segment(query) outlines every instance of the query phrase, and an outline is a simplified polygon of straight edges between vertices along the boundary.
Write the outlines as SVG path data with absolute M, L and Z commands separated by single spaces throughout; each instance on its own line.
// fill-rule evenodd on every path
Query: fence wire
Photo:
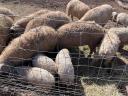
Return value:
M 42 82 L 37 83 L 38 79 L 45 80 L 46 77 L 47 79 L 47 76 L 44 77 L 41 72 L 41 70 L 37 70 L 39 74 L 36 76 L 32 71 L 34 70 L 28 70 L 30 67 L 30 69 L 34 67 L 32 64 L 32 61 L 34 56 L 26 59 L 27 58 L 21 57 L 22 58 L 16 57 L 10 57 L 8 58 L 13 60 L 11 62 L 20 61 L 21 64 L 19 64 L 16 66 L 8 65 L 10 64 L 9 61 L 5 62 L 9 64 L 4 64 L 4 63 L 0 65 L 0 91 L 1 95 L 0 96 L 25 96 L 26 93 L 26 96 L 64 96 L 85 96 L 86 94 L 84 91 L 83 85 L 80 83 L 83 82 L 89 84 L 92 82 L 97 84 L 100 82 L 104 83 L 102 82 L 112 83 L 116 84 L 124 95 L 126 95 L 126 90 L 120 87 L 122 85 L 127 85 L 128 83 L 128 56 L 126 53 L 124 56 L 124 52 L 119 52 L 120 56 L 115 54 L 111 56 L 106 57 L 96 54 L 90 56 L 86 56 L 86 54 L 81 53 L 81 51 L 77 48 L 73 48 L 73 49 L 69 49 L 70 53 L 69 54 L 73 64 L 74 72 L 74 82 L 71 86 L 69 82 L 61 82 L 60 77 L 56 72 L 56 74 L 52 74 L 55 79 L 55 83 L 52 87 L 47 85 L 47 82 L 42 84 L 41 85 Z M 52 51 L 43 51 L 39 50 L 39 46 L 37 42 L 33 42 L 36 44 L 36 50 L 29 49 L 25 49 L 21 47 L 18 48 L 18 50 L 22 50 L 28 52 L 35 52 L 39 54 L 42 53 L 49 57 L 55 62 L 56 56 L 60 50 L 60 46 L 56 45 L 56 50 Z M 3 37 L 7 37 L 11 35 L 18 36 L 22 34 L 18 33 L 8 33 L 8 35 L 0 35 L 1 39 Z M 28 18 L 28 16 L 13 15 L 14 17 L 23 18 Z M 80 44 L 81 46 L 82 38 L 82 33 L 85 33 L 83 32 L 79 32 L 80 38 Z M 86 34 L 99 35 L 102 33 L 94 33 L 86 32 Z M 18 74 L 18 72 L 21 68 L 25 73 L 21 74 Z M 32 79 L 36 78 L 34 82 L 29 82 L 31 81 L 26 79 L 28 78 Z M 5 51 L 8 44 L 4 46 L 2 44 L 0 47 L 3 47 Z M 56 20 L 48 18 L 46 19 L 57 21 L 64 21 L 62 20 Z M 71 75 L 68 74 L 62 74 L 67 77 Z M 124 26 L 122 25 L 116 25 L 115 27 Z M 19 0 L 19 4 L 23 4 L 21 2 L 23 1 Z M 32 19 L 39 19 L 39 17 L 35 17 Z M 108 59 L 113 59 L 109 62 L 107 62 Z M 4 27 L 6 29 L 8 29 L 11 27 Z M 109 38 L 112 44 L 113 44 L 111 38 Z M 33 75 L 32 76 L 32 77 L 25 74 Z M 43 77 L 38 78 L 39 75 Z M 82 22 L 76 22 L 79 23 L 84 23 Z M 3 27 L 1 24 L 0 27 Z M 72 33 L 76 33 L 78 32 L 74 32 Z M 50 91 L 46 90 L 49 89 Z M 24 27 L 23 30 L 25 30 Z M 107 29 L 108 28 L 104 29 L 107 30 Z M 21 42 L 20 39 L 19 42 Z M 74 22 L 76 21 L 71 21 Z M 23 53 L 18 53 L 21 54 Z M 65 59 L 66 61 L 66 56 Z

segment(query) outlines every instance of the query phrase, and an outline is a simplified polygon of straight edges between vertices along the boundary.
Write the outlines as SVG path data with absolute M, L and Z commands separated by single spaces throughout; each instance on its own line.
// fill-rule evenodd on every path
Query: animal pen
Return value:
M 0 0 L 0 37 L 5 39 L 0 41 L 0 49 L 1 53 L 0 58 L 0 96 L 128 96 L 128 65 L 127 67 L 128 61 L 128 48 L 126 44 L 121 50 L 119 50 L 123 40 L 119 33 L 120 29 L 117 29 L 115 33 L 107 31 L 111 28 L 123 28 L 124 32 L 128 33 L 128 27 L 122 24 L 118 24 L 110 18 L 107 23 L 99 23 L 92 21 L 80 21 L 76 18 L 72 21 L 70 17 L 66 15 L 65 11 L 67 3 L 71 0 L 7 0 Z M 90 10 L 94 8 L 103 4 L 109 4 L 113 7 L 114 11 L 120 12 L 124 12 L 128 13 L 127 8 L 126 10 L 122 8 L 115 4 L 114 0 L 79 0 L 90 6 Z M 10 29 L 16 24 L 14 23 L 21 19 L 28 20 L 30 25 L 27 25 L 23 28 L 14 30 Z M 1 7 L 5 7 L 13 11 L 12 15 L 6 13 L 7 17 L 1 13 Z M 47 13 L 42 15 L 42 17 L 39 16 L 29 15 L 44 9 L 46 10 L 42 12 L 47 12 L 52 11 L 54 13 Z M 94 50 L 94 45 L 92 45 L 92 49 L 87 45 L 95 43 L 93 42 L 97 42 L 96 50 Z M 14 20 L 7 22 L 9 17 L 14 17 Z M 60 14 L 52 18 L 51 14 Z M 25 27 L 28 26 L 29 30 L 25 31 Z M 14 22 L 10 27 L 9 22 Z M 92 50 L 97 52 L 90 54 Z M 43 20 L 39 25 L 37 23 Z M 35 28 L 29 29 L 31 26 Z M 5 34 L 4 31 L 8 31 L 9 31 Z M 5 42 L 6 44 L 5 45 L 1 42 Z M 98 41 L 97 38 L 101 38 Z M 101 19 L 103 17 L 98 17 Z M 34 19 L 35 21 L 31 21 Z M 20 30 L 19 32 L 16 30 Z M 74 30 L 71 29 L 74 28 Z M 6 42 L 4 40 L 6 39 Z

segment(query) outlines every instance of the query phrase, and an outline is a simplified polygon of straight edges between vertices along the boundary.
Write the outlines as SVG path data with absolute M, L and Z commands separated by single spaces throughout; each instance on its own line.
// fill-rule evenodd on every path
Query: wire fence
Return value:
M 111 55 L 107 56 L 103 56 L 96 54 L 91 55 L 87 55 L 89 51 L 89 47 L 88 49 L 87 46 L 83 46 L 82 48 L 86 47 L 87 49 L 81 51 L 78 47 L 67 49 L 69 50 L 68 57 L 66 52 L 61 52 L 63 53 L 60 57 L 60 63 L 65 65 L 60 69 L 60 73 L 58 73 L 59 64 L 56 64 L 56 57 L 61 50 L 62 48 L 58 45 L 56 44 L 55 49 L 50 51 L 44 50 L 40 50 L 39 39 L 35 41 L 34 40 L 30 42 L 35 45 L 27 47 L 27 48 L 22 47 L 22 43 L 20 46 L 13 44 L 13 40 L 8 43 L 5 45 L 0 44 L 0 48 L 4 48 L 1 54 L 0 58 L 0 62 L 2 62 L 0 66 L 0 88 L 1 96 L 47 96 L 45 95 L 52 96 L 85 96 L 86 94 L 84 91 L 84 86 L 82 83 L 84 82 L 86 88 L 86 84 L 94 83 L 100 85 L 105 85 L 104 83 L 108 84 L 112 83 L 119 87 L 120 91 L 125 95 L 126 95 L 126 91 L 125 87 L 128 83 L 128 58 L 127 51 L 120 52 L 116 52 L 116 54 Z M 51 58 L 55 63 L 57 67 L 57 72 L 53 73 L 46 71 L 47 67 L 42 68 L 42 67 L 37 69 L 33 65 L 33 60 L 36 54 L 42 54 L 42 56 L 45 56 Z M 12 35 L 17 36 L 14 38 L 19 38 L 19 42 L 23 42 L 20 37 L 23 33 L 13 32 L 14 33 L 9 32 L 11 33 L 0 35 L 1 38 L 6 37 L 8 37 Z M 13 50 L 13 47 L 12 49 L 6 48 L 10 45 L 17 46 L 13 56 L 8 58 L 9 54 L 11 56 L 8 50 Z M 110 28 L 104 28 L 105 32 L 105 33 L 86 32 L 86 34 L 92 35 L 96 35 L 107 34 L 106 31 Z M 73 35 L 77 33 L 80 37 L 84 32 L 83 31 L 79 32 L 72 31 Z M 48 20 L 60 22 L 65 20 L 57 20 L 50 18 L 46 18 L 46 20 Z M 4 28 L 10 30 L 10 27 L 7 27 L 0 25 L 0 28 Z M 49 64 L 50 61 L 46 59 L 44 60 L 43 63 Z M 33 53 L 31 57 L 26 58 L 27 54 L 30 54 L 28 53 Z M 68 78 L 70 81 L 73 76 L 73 82 L 68 82 Z M 81 36 L 79 41 L 81 46 L 82 39 Z M 64 80 L 65 81 L 61 80 L 61 74 L 64 78 L 65 76 Z M 19 15 L 12 15 L 15 17 L 22 17 Z M 25 18 L 29 18 L 29 16 L 23 16 L 22 19 Z M 38 17 L 34 17 L 31 19 L 41 19 Z M 117 25 L 113 27 L 119 27 L 124 25 Z M 112 41 L 109 37 L 109 42 L 110 40 L 113 46 L 113 39 Z M 48 65 L 49 68 L 52 68 L 53 65 Z M 26 55 L 24 57 L 24 53 L 19 53 L 24 51 Z M 37 32 L 41 30 L 39 29 L 35 29 Z M 73 67 L 72 71 L 69 67 L 73 66 Z M 72 76 L 70 73 L 70 71 L 74 74 Z M 79 24 L 84 22 L 80 21 L 82 22 L 77 22 Z M 37 34 L 36 38 L 40 38 Z M 3 58 L 6 60 L 1 60 L 1 58 Z M 65 74 L 62 72 L 68 73 L 70 74 L 66 74 Z M 2 16 L 4 15 L 0 15 L 0 19 Z M 21 29 L 25 30 L 25 27 Z M 19 57 L 16 57 L 18 53 Z M 77 21 L 70 21 L 72 22 L 76 22 Z M 42 40 L 46 38 L 44 36 L 44 38 Z M 10 63 L 15 63 L 13 64 Z

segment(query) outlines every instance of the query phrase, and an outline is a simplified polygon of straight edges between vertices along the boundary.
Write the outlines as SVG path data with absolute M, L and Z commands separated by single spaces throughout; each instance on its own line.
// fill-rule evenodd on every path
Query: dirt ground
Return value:
M 71 0 L 0 0 L 0 6 L 2 7 L 6 7 L 10 9 L 16 13 L 17 19 L 30 13 L 32 13 L 42 8 L 47 8 L 51 10 L 56 10 L 65 11 L 65 10 L 67 3 Z M 120 81 L 112 83 L 104 82 L 108 84 L 104 84 L 91 83 L 90 86 L 89 86 L 85 84 L 84 88 L 85 90 L 85 95 L 87 92 L 87 96 L 122 96 L 124 95 L 118 91 L 120 91 L 119 89 L 121 88 L 114 87 L 118 84 L 121 83 Z M 128 13 L 128 10 L 126 10 L 118 6 L 114 1 L 115 0 L 80 0 L 88 4 L 92 8 L 99 5 L 103 4 L 107 4 L 105 3 L 112 5 L 115 11 L 120 12 L 124 12 Z M 80 75 L 80 77 L 86 77 L 84 76 L 90 77 L 88 76 L 96 77 L 97 75 L 100 71 L 101 74 L 103 70 L 102 70 L 95 72 L 93 71 L 92 73 L 92 70 L 96 69 L 92 67 L 87 68 L 88 67 L 79 66 L 79 69 L 77 66 L 76 70 L 80 70 L 78 71 L 80 72 L 75 75 Z M 75 62 L 78 63 L 78 61 L 80 66 L 83 63 L 91 62 L 88 60 L 90 59 L 86 60 L 78 60 L 78 57 Z M 107 75 L 103 73 L 102 75 L 102 79 L 103 77 L 105 78 L 109 81 L 108 79 L 113 76 Z M 113 90 L 116 94 L 113 93 L 108 95 L 109 94 L 104 95 L 104 92 L 109 93 L 112 91 L 103 91 L 103 89 L 108 90 Z M 96 90 L 98 95 L 94 95 L 95 93 L 92 95 L 91 95 L 92 91 L 92 90 Z M 109 26 L 115 26 L 113 22 L 109 22 L 108 25 Z M 86 70 L 84 69 L 90 70 L 86 72 L 88 73 L 82 71 L 82 70 Z M 22 95 L 10 95 L 13 96 L 24 96 Z M 102 92 L 97 91 L 98 89 L 102 90 Z M 125 78 L 127 82 L 128 78 L 125 77 Z M 122 78 L 123 77 L 118 77 L 118 79 Z M 6 95 L 2 95 L 4 96 L 8 96 L 8 94 Z M 29 96 L 33 96 L 35 95 L 31 95 Z M 57 95 L 55 96 L 59 96 L 61 95 Z M 93 73 L 90 75 L 88 74 Z M 120 70 L 119 74 L 121 72 Z M 97 74 L 93 74 L 96 73 L 98 73 Z M 87 74 L 82 74 L 85 73 Z M 99 63 L 101 63 L 100 61 Z M 106 70 L 105 68 L 104 70 Z M 103 83 L 103 81 L 101 82 Z M 94 86 L 95 84 L 95 88 Z M 107 85 L 107 87 L 105 86 Z M 28 96 L 27 94 L 26 96 Z M 63 94 L 62 96 L 64 96 Z M 78 96 L 80 96 L 79 94 Z M 78 64 L 77 65 L 78 67 Z M 109 78 L 106 78 L 107 77 Z
M 71 0 L 0 0 L 1 3 L 0 4 L 1 6 L 5 6 L 11 9 L 18 15 L 23 16 L 27 14 L 31 13 L 42 8 L 47 8 L 53 10 L 58 10 L 65 11 L 65 10 L 67 3 Z M 109 4 L 113 6 L 116 11 L 121 12 L 127 12 L 128 14 L 128 11 L 123 9 L 124 8 L 118 7 L 118 5 L 113 1 L 115 0 L 80 0 L 88 4 L 91 8 L 102 4 Z

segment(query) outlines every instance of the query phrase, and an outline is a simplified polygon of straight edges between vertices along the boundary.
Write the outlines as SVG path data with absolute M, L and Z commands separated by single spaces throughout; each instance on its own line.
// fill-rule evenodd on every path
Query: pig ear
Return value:
M 118 14 L 117 12 L 112 12 L 112 19 L 116 19 L 116 18 Z

